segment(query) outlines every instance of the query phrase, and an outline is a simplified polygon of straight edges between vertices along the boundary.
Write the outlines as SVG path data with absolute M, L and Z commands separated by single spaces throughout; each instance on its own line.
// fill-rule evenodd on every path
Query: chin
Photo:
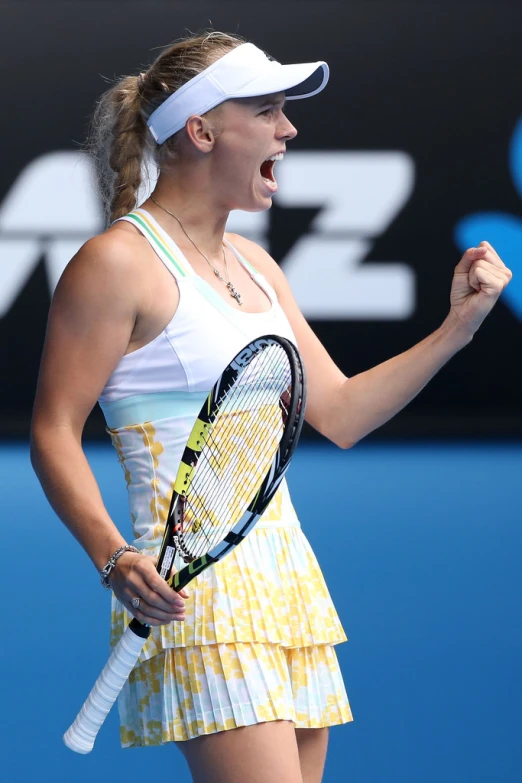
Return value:
M 239 210 L 252 213 L 266 211 L 272 207 L 272 196 L 264 196 L 262 197 L 252 198 L 247 201 L 241 202 L 237 202 L 232 206 L 230 207 L 230 211 L 235 210 Z

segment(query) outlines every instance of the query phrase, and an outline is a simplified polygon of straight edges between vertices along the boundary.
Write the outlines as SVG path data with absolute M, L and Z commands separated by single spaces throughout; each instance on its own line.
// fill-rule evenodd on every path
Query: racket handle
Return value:
M 146 641 L 128 627 L 111 653 L 110 657 L 73 723 L 64 735 L 63 740 L 67 747 L 76 752 L 84 754 L 88 753 L 92 750 L 97 734 L 112 706 L 116 700 L 136 663 Z

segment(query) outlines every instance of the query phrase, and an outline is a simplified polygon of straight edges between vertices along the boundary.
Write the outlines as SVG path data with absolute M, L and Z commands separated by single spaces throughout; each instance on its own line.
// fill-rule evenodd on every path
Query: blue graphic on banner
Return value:
M 509 286 L 502 295 L 503 300 L 512 311 L 518 319 L 522 320 L 522 275 L 516 275 L 517 263 L 522 265 L 522 216 L 518 216 L 500 212 L 480 212 L 468 216 L 459 221 L 455 229 L 454 238 L 463 253 L 468 247 L 477 245 L 481 241 L 485 239 L 492 244 L 501 257 L 515 273 Z M 522 199 L 522 117 L 517 124 L 511 141 L 509 157 L 510 172 L 516 189 Z

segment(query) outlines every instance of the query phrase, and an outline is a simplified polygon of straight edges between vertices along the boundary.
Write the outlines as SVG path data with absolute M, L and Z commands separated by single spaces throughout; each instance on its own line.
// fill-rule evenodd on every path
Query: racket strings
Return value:
M 221 507 L 211 508 L 213 500 L 207 497 L 203 501 L 199 498 L 199 502 L 192 502 L 186 510 L 193 516 L 192 522 L 182 532 L 180 536 L 182 549 L 189 559 L 193 559 L 209 551 L 226 536 L 226 535 L 237 523 L 255 495 L 262 481 L 253 482 L 246 482 L 239 490 L 236 485 L 234 497 L 228 497 Z M 273 459 L 277 450 L 277 446 L 271 455 Z M 269 461 L 266 467 L 267 472 L 270 465 Z M 242 470 L 240 465 L 237 470 Z M 228 480 L 226 476 L 223 480 Z
M 268 363 L 266 355 L 262 354 L 263 364 L 260 368 L 260 360 L 256 363 L 252 362 L 242 374 L 236 379 L 236 383 L 225 392 L 218 402 L 220 416 L 238 412 L 242 414 L 249 413 L 267 404 L 267 392 L 271 386 L 272 392 L 272 402 L 278 401 L 280 405 L 284 395 L 290 397 L 291 373 L 287 360 L 283 365 L 281 361 L 281 356 L 276 356 L 282 349 L 278 349 L 272 362 Z M 221 443 L 216 440 L 216 432 L 220 434 L 220 441 L 226 442 L 226 438 L 231 436 L 230 432 L 224 429 L 224 424 L 220 421 L 218 429 L 209 428 L 206 444 L 208 449 L 212 450 L 215 456 L 221 453 Z M 282 355 L 286 361 L 286 354 Z M 235 426 L 234 420 L 231 426 Z M 274 370 L 278 371 L 276 376 Z
M 281 432 L 280 413 L 273 408 L 269 411 L 254 407 L 250 412 L 249 421 L 245 421 L 243 415 L 239 422 L 236 414 L 232 423 L 236 430 L 236 437 L 230 431 L 230 426 L 221 430 L 222 440 L 228 442 L 230 446 L 228 454 L 219 448 L 219 442 L 213 437 L 203 458 L 211 456 L 206 470 L 202 468 L 188 495 L 190 511 L 187 511 L 186 520 L 192 519 L 192 524 L 185 525 L 185 544 L 189 533 L 202 534 L 204 541 L 200 540 L 196 552 L 200 553 L 201 547 L 223 537 L 227 528 L 232 527 L 255 494 L 277 451 Z M 252 411 L 263 421 L 264 435 L 260 433 L 259 422 L 252 417 Z M 217 465 L 216 449 L 226 456 Z M 238 424 L 242 432 L 237 433 Z M 233 449 L 235 440 L 237 449 Z
M 229 460 L 224 470 L 211 479 L 215 496 L 209 496 L 209 486 L 208 481 L 201 486 L 194 487 L 187 496 L 189 512 L 186 517 L 192 517 L 192 524 L 184 529 L 184 538 L 189 533 L 202 533 L 207 543 L 223 537 L 223 531 L 228 527 L 233 527 L 241 513 L 253 497 L 276 454 L 280 438 L 279 430 L 272 430 L 272 443 L 257 437 L 257 447 L 251 448 L 243 459 Z M 228 485 L 230 489 L 229 493 L 223 492 L 223 485 Z M 215 473 L 214 464 L 208 468 Z M 241 477 L 241 483 L 238 487 L 238 477 Z M 219 487 L 214 486 L 217 479 Z M 253 464 L 256 470 L 251 470 Z
M 227 530 L 234 526 L 250 499 L 254 496 L 260 482 L 244 481 L 240 488 L 234 480 L 239 472 L 249 467 L 248 462 L 243 465 L 239 463 L 234 466 L 233 474 L 221 476 L 221 482 L 229 482 L 231 486 L 231 492 L 224 497 L 219 497 L 219 505 L 214 502 L 215 498 L 209 497 L 208 489 L 204 487 L 200 494 L 192 498 L 187 511 L 187 516 L 192 516 L 192 522 L 187 525 L 183 532 L 183 539 L 186 547 L 190 547 L 192 555 L 196 556 L 209 549 L 226 535 Z
M 254 358 L 220 399 L 218 412 L 207 434 L 193 479 L 186 495 L 184 519 L 180 535 L 185 550 L 197 557 L 212 549 L 237 522 L 255 496 L 276 454 L 288 415 L 288 404 L 291 398 L 292 372 L 285 352 L 277 345 Z

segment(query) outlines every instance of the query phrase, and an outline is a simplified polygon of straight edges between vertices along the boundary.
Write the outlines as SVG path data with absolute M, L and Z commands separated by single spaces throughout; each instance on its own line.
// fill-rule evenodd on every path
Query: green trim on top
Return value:
M 259 275 L 259 273 L 255 267 L 238 251 L 237 251 L 242 261 L 248 269 L 254 273 L 254 274 Z
M 185 270 L 176 259 L 165 244 L 151 229 L 140 215 L 133 211 L 126 216 L 141 225 L 147 233 L 163 252 L 184 278 L 188 276 Z
M 227 238 L 225 240 L 230 249 L 241 261 L 250 271 L 257 275 L 259 275 L 258 271 L 239 251 Z

